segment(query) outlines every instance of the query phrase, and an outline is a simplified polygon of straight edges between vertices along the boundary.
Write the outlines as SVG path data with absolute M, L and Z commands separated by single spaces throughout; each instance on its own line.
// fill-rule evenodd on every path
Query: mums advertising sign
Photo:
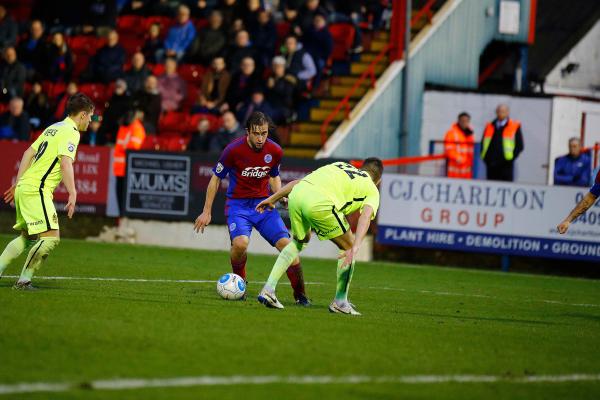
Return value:
M 378 241 L 384 244 L 532 256 L 565 258 L 595 261 L 600 260 L 600 203 L 594 206 L 572 224 L 568 233 L 564 235 L 557 234 L 556 227 L 588 190 L 583 188 L 513 184 L 513 183 L 411 176 L 395 174 L 384 174 L 381 186 L 381 204 L 378 222 Z

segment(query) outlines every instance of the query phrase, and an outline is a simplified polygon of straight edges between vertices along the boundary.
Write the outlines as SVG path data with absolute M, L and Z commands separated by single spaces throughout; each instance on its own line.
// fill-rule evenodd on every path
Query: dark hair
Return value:
M 462 112 L 458 115 L 458 119 L 462 118 L 463 117 L 468 117 L 470 120 L 471 116 L 468 113 L 463 111 L 464 112 Z
M 252 113 L 249 117 L 246 122 L 246 128 L 249 132 L 252 126 L 261 126 L 267 124 L 270 132 L 275 128 L 274 124 L 269 116 L 261 112 L 256 111 Z
M 383 162 L 379 158 L 371 157 L 364 160 L 362 165 L 360 169 L 368 172 L 371 176 L 374 182 L 378 181 L 381 177 L 384 169 Z
M 82 93 L 77 93 L 68 98 L 66 109 L 66 114 L 70 116 L 76 115 L 83 111 L 92 112 L 95 107 L 93 101 L 89 97 Z

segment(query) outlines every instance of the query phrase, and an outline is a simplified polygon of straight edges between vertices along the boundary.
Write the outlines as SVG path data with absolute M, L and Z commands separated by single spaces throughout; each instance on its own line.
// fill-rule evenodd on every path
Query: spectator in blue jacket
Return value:
M 178 62 L 182 59 L 186 51 L 196 37 L 196 30 L 190 18 L 190 9 L 185 5 L 180 5 L 178 9 L 177 18 L 177 24 L 169 29 L 164 45 L 166 57 L 174 57 Z
M 559 157 L 555 160 L 554 177 L 554 185 L 577 186 L 585 187 L 589 186 L 591 177 L 591 159 L 589 153 L 581 151 L 581 142 L 579 138 L 574 137 L 569 140 L 569 154 Z

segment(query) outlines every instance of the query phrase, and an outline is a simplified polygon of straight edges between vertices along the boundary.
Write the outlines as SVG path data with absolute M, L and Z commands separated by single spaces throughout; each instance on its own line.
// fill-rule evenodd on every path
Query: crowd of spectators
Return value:
M 116 0 L 46 1 L 22 0 L 32 6 L 28 18 L 14 18 L 4 5 L 0 5 L 0 46 L 2 53 L 0 68 L 0 138 L 31 140 L 31 134 L 64 117 L 66 99 L 79 90 L 95 99 L 102 122 L 93 124 L 86 142 L 99 145 L 114 144 L 120 127 L 126 122 L 128 112 L 135 112 L 148 135 L 162 134 L 161 123 L 167 114 L 203 115 L 186 131 L 190 136 L 189 149 L 200 151 L 218 151 L 231 139 L 244 133 L 240 127 L 254 110 L 269 114 L 276 124 L 286 124 L 296 120 L 298 103 L 320 84 L 335 45 L 328 24 L 335 22 L 351 23 L 356 29 L 355 41 L 348 53 L 361 52 L 360 22 L 379 26 L 386 1 L 320 0 L 204 0 L 200 1 L 142 0 Z

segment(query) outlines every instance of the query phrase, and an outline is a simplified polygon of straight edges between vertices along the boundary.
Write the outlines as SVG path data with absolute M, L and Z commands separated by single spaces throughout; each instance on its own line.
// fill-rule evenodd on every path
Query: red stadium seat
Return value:
M 276 49 L 280 49 L 279 48 L 287 35 L 290 34 L 291 28 L 291 26 L 289 22 L 280 22 L 276 24 L 277 39 L 276 40 Z
M 348 51 L 352 48 L 355 34 L 355 28 L 351 24 L 345 23 L 336 23 L 329 25 L 329 30 L 333 38 L 334 45 L 331 57 L 335 61 L 346 61 L 349 59 L 349 55 Z
M 86 95 L 96 103 L 104 103 L 106 99 L 106 86 L 102 84 L 96 83 L 89 83 L 80 85 L 78 89 L 82 93 Z
M 48 95 L 51 100 L 56 100 L 56 98 L 66 90 L 66 84 L 62 82 L 59 82 L 55 83 L 51 83 L 47 92 Z
M 90 56 L 85 54 L 81 54 L 79 55 L 75 55 L 74 59 L 73 70 L 73 78 L 77 78 L 87 67 L 89 62 Z
M 171 131 L 184 132 L 187 126 L 188 114 L 181 112 L 176 112 L 172 111 L 164 114 L 160 117 L 159 122 L 159 132 L 166 132 Z
M 144 27 L 144 18 L 140 16 L 134 15 L 124 15 L 117 18 L 117 29 L 120 34 L 134 34 L 140 31 L 140 26 Z
M 184 109 L 188 109 L 195 105 L 197 101 L 199 96 L 200 90 L 197 86 L 192 84 L 188 84 L 187 87 L 187 93 L 183 103 L 183 107 Z
M 141 149 L 144 150 L 159 150 L 160 148 L 159 138 L 153 135 L 147 135 L 142 145 Z
M 152 68 L 152 74 L 156 76 L 160 76 L 160 75 L 164 74 L 165 70 L 164 64 L 155 64 Z
M 105 39 L 99 38 L 92 36 L 73 36 L 67 39 L 68 46 L 69 46 L 74 54 L 79 55 L 84 55 L 91 56 L 95 54 L 97 50 L 105 44 Z
M 7 111 L 8 109 L 8 103 L 0 103 L 0 114 L 1 114 Z
M 182 79 L 189 83 L 193 83 L 199 85 L 201 84 L 202 79 L 204 72 L 204 66 L 197 64 L 181 64 L 178 68 L 178 73 Z
M 143 23 L 144 24 L 140 24 L 140 29 L 138 32 L 146 33 L 152 24 L 157 23 L 160 25 L 162 33 L 165 33 L 171 25 L 173 20 L 169 17 L 161 16 L 152 16 L 144 18 Z
M 178 152 L 185 151 L 189 142 L 189 139 L 183 136 L 176 136 L 174 137 L 170 137 L 167 141 L 166 146 L 166 150 L 169 151 Z
M 136 52 L 140 51 L 143 46 L 144 42 L 143 38 L 139 38 L 134 36 L 121 36 L 120 43 L 126 52 L 128 56 L 132 55 Z

